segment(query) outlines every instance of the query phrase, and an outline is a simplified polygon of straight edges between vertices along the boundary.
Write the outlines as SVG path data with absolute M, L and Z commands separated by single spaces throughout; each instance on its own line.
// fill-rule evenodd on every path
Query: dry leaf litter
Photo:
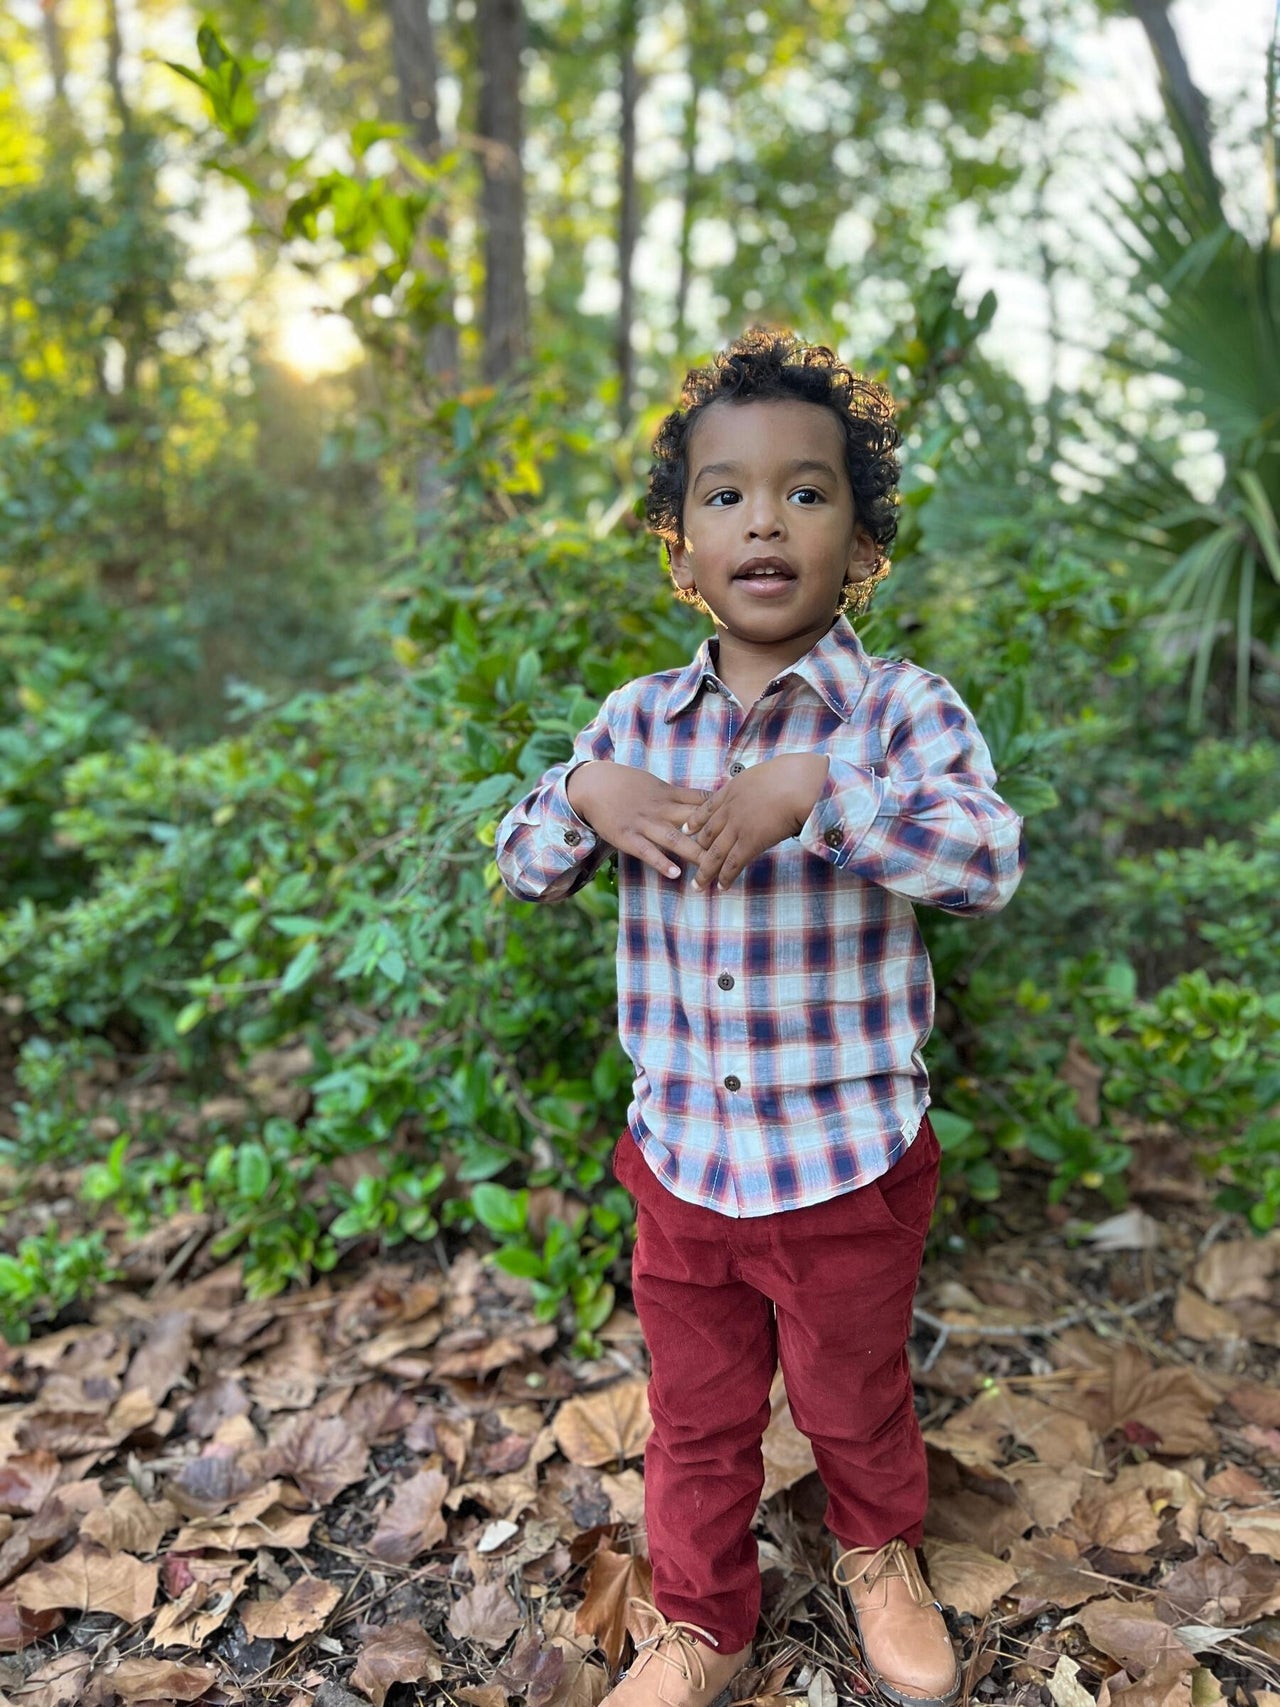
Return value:
M 274 1707 L 406 1707 L 415 1702 L 595 1707 L 628 1650 L 627 1601 L 650 1594 L 640 1469 L 649 1422 L 643 1347 L 634 1316 L 620 1308 L 606 1327 L 599 1361 L 573 1362 L 554 1326 L 535 1322 L 524 1285 L 494 1270 L 470 1248 L 331 1276 L 310 1290 L 262 1302 L 245 1299 L 235 1266 L 210 1267 L 201 1240 L 179 1225 L 126 1254 L 132 1282 L 101 1294 L 90 1318 L 0 1352 L 0 1707 L 148 1707 L 148 1703 L 270 1703 Z M 1173 1192 L 1163 1215 L 1130 1209 L 1082 1238 L 1027 1214 L 1020 1237 L 925 1267 L 912 1352 L 933 1487 L 924 1557 L 964 1657 L 966 1701 L 1037 1707 L 1280 1707 L 1280 1237 L 1256 1238 Z M 766 1488 L 757 1523 L 766 1600 L 761 1639 L 741 1700 L 826 1707 L 867 1697 L 843 1608 L 828 1581 L 820 1486 L 779 1382 L 765 1448 Z

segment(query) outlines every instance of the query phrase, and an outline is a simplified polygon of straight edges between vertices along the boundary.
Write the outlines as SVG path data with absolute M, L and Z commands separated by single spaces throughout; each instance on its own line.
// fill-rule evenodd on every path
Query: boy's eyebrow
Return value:
M 796 459 L 784 465 L 782 472 L 789 476 L 805 473 L 823 474 L 832 479 L 836 479 L 836 471 L 831 465 L 821 460 L 807 459 Z M 695 486 L 706 478 L 733 475 L 741 473 L 741 464 L 731 461 L 724 461 L 705 465 L 699 469 L 694 482 Z

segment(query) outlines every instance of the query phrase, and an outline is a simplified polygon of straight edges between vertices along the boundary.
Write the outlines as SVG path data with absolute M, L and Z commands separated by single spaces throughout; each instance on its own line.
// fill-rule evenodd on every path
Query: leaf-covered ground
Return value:
M 624 1651 L 626 1599 L 648 1591 L 639 1466 L 647 1428 L 644 1351 L 633 1316 L 621 1308 L 606 1328 L 599 1361 L 572 1362 L 553 1328 L 534 1321 L 523 1288 L 467 1248 L 332 1276 L 308 1292 L 249 1302 L 232 1266 L 200 1271 L 200 1247 L 179 1220 L 126 1255 L 131 1282 L 101 1295 L 90 1320 L 0 1351 L 0 1707 L 257 1702 L 283 1707 L 406 1707 L 415 1702 L 594 1707 Z M 1030 1216 L 1021 1236 L 926 1268 L 913 1353 L 934 1487 L 925 1557 L 965 1655 L 968 1699 L 1040 1707 L 1280 1707 L 1280 1310 L 1280 1238 L 1259 1239 L 1175 1193 L 1115 1219 L 1084 1241 Z M 766 1446 L 769 1488 L 758 1519 L 766 1596 L 757 1670 L 744 1679 L 743 1699 L 831 1707 L 865 1693 L 827 1568 L 819 1487 L 780 1390 Z

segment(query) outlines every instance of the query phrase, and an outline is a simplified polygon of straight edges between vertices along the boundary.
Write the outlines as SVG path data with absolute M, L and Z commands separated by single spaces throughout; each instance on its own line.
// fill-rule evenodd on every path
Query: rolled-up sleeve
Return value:
M 988 914 L 1000 911 L 1015 893 L 1026 862 L 1024 822 L 999 796 L 989 750 L 968 708 L 945 679 L 915 671 L 894 703 L 883 771 L 830 756 L 827 781 L 798 838 L 807 851 L 839 868 L 916 902 L 960 914 Z
M 569 802 L 566 785 L 573 772 L 588 761 L 612 759 L 614 750 L 609 724 L 610 696 L 594 719 L 575 739 L 572 759 L 547 770 L 536 787 L 509 811 L 499 826 L 495 840 L 496 862 L 505 885 L 515 897 L 528 901 L 556 901 L 567 896 L 586 883 L 613 850 L 574 810 Z

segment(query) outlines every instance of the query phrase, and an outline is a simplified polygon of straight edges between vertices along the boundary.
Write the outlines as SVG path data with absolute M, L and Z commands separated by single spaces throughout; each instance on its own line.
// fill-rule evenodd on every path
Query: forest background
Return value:
M 1276 66 L 1264 38 L 1241 86 L 1210 100 L 1197 84 L 1167 0 L 685 0 L 229 0 L 205 20 L 162 0 L 45 0 L 0 12 L 0 963 L 3 970 L 0 1329 L 20 1339 L 112 1278 L 124 1235 L 178 1227 L 173 1266 L 237 1253 L 258 1296 L 389 1246 L 473 1236 L 587 1352 L 610 1312 L 629 1211 L 606 1171 L 630 1085 L 613 1033 L 612 891 L 606 877 L 555 910 L 513 904 L 490 864 L 493 823 L 621 679 L 684 659 L 698 638 L 637 518 L 648 442 L 687 365 L 754 320 L 790 324 L 886 379 L 902 401 L 907 451 L 899 548 L 863 640 L 946 673 L 978 714 L 1008 798 L 1027 819 L 1031 862 L 1013 905 L 984 922 L 921 913 L 940 993 L 928 1058 L 947 1170 L 936 1238 L 958 1249 L 992 1234 L 1019 1193 L 1084 1224 L 1122 1205 L 1131 1180 L 1194 1173 L 1223 1209 L 1264 1232 L 1280 1220 L 1280 920 L 1280 484 Z M 1143 34 L 1162 102 L 1105 125 L 1074 107 L 1095 43 L 1121 26 Z M 1033 353 L 955 261 L 964 252 L 1045 309 Z

